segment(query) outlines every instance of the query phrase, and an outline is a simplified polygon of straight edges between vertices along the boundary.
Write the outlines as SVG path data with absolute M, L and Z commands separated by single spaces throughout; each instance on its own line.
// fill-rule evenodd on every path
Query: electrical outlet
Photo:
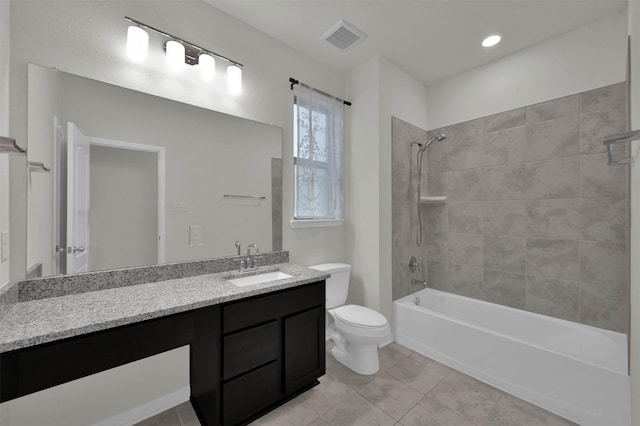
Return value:
M 199 225 L 190 225 L 189 228 L 189 245 L 192 246 L 200 246 L 204 245 L 203 242 L 203 234 L 202 227 Z
M 174 202 L 172 206 L 172 211 L 174 212 L 178 212 L 183 213 L 188 212 L 188 210 L 186 202 Z
M 0 233 L 0 262 L 4 262 L 8 260 L 9 254 L 9 236 L 8 232 L 4 231 L 3 231 L 1 232 Z

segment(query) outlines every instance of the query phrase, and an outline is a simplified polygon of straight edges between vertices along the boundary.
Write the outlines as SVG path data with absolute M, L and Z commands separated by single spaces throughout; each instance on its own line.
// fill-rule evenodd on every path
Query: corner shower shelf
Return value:
M 446 196 L 421 196 L 420 199 L 420 204 L 445 204 L 446 202 Z

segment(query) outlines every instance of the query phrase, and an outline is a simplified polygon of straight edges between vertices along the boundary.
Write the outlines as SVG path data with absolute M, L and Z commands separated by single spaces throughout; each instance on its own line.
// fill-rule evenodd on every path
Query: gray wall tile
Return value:
M 580 114 L 580 154 L 590 154 L 606 152 L 606 146 L 602 143 L 603 137 L 624 132 L 627 130 L 626 121 L 627 123 L 626 108 L 619 107 L 614 109 L 604 110 L 588 113 Z M 625 147 L 623 145 L 613 146 L 619 151 Z
M 441 143 L 437 143 L 429 148 L 424 154 L 423 162 L 426 164 L 429 173 L 444 172 L 450 170 L 448 156 L 448 144 L 451 142 L 447 139 Z M 417 149 L 414 148 L 413 154 L 413 161 L 416 161 Z
M 484 269 L 483 286 L 483 293 L 484 299 L 490 302 L 497 303 L 515 308 L 524 309 L 525 305 L 525 275 L 489 269 Z
M 580 150 L 579 127 L 579 115 L 575 115 L 547 121 L 544 121 L 526 126 L 526 135 L 527 139 L 526 148 L 526 160 L 528 161 L 577 156 Z
M 429 136 L 435 136 L 444 133 L 447 137 L 447 141 L 458 139 L 469 138 L 473 138 L 478 136 L 484 132 L 484 128 L 483 119 L 476 119 L 448 126 L 441 129 L 441 131 L 435 132 L 429 132 Z
M 413 189 L 409 182 L 409 175 L 408 171 L 401 169 L 394 169 L 392 173 L 392 232 L 393 234 L 410 232 L 411 224 L 411 209 L 415 202 L 415 197 L 412 197 L 411 190 Z
M 485 202 L 484 209 L 484 235 L 510 236 L 526 236 L 526 209 L 525 200 L 507 200 L 505 201 L 491 201 Z
M 525 107 L 516 109 L 488 116 L 484 118 L 484 131 L 488 133 L 494 131 L 514 127 L 521 126 L 526 123 L 526 118 Z
M 441 262 L 447 262 L 448 248 L 448 233 L 433 233 L 435 234 L 423 235 L 423 244 L 426 248 L 427 257 L 429 260 Z
M 527 275 L 568 280 L 580 280 L 580 253 L 578 241 L 527 238 Z
M 604 287 L 617 288 L 619 293 L 626 293 L 629 272 L 628 257 L 625 244 L 584 241 L 582 241 L 580 261 L 582 282 L 595 283 Z
M 628 129 L 627 86 L 623 83 L 426 132 L 394 118 L 392 126 L 393 148 L 393 249 L 392 266 L 394 299 L 412 291 L 407 267 L 408 257 L 415 255 L 421 262 L 413 277 L 428 280 L 430 287 L 618 331 L 625 331 L 627 322 L 628 266 L 628 171 L 623 167 L 607 167 L 602 137 Z M 447 141 L 433 145 L 424 155 L 422 195 L 447 195 L 447 204 L 421 207 L 424 235 L 423 247 L 417 248 L 415 240 L 417 216 L 415 201 L 417 182 L 416 149 L 407 151 L 411 140 L 422 140 L 441 133 L 447 134 Z M 625 147 L 619 145 L 617 153 L 622 157 Z
M 449 139 L 445 142 L 448 148 L 448 164 L 450 169 L 455 170 L 466 169 L 478 167 L 483 165 L 483 157 L 482 146 L 478 137 L 468 138 Z
M 600 285 L 593 283 L 581 282 L 580 287 L 580 322 L 586 324 L 619 332 L 626 332 L 628 317 L 628 302 L 626 292 L 621 292 L 619 288 Z
M 612 167 L 607 165 L 607 154 L 598 154 L 580 157 L 580 175 L 581 197 L 626 197 L 626 192 L 628 175 L 629 171 L 627 167 L 621 166 Z
M 531 237 L 541 237 L 576 240 L 580 239 L 580 200 L 576 198 L 570 199 L 527 200 L 527 235 Z
M 517 127 L 486 133 L 482 136 L 482 145 L 485 165 L 497 165 L 524 161 L 524 157 L 526 141 L 526 126 Z
M 564 158 L 530 162 L 526 163 L 526 195 L 528 199 L 570 198 L 578 197 L 579 193 L 579 163 L 578 158 Z
M 481 267 L 462 265 L 449 264 L 448 269 L 449 291 L 458 294 L 463 295 L 468 297 L 479 298 L 482 292 L 483 274 L 484 269 Z
M 583 239 L 595 241 L 625 243 L 627 240 L 628 227 L 627 222 L 627 198 L 621 198 L 615 199 L 607 198 L 581 199 L 581 234 Z
M 572 321 L 579 321 L 579 282 L 528 276 L 526 283 L 526 304 L 525 309 L 541 314 Z
M 428 272 L 427 281 L 429 287 L 444 291 L 449 291 L 449 281 L 447 275 L 447 265 L 443 263 L 430 261 L 427 264 Z
M 525 238 L 507 237 L 484 236 L 484 267 L 487 268 L 518 273 L 525 273 L 525 264 L 526 242 Z
M 525 167 L 523 163 L 500 166 L 495 166 L 487 167 L 484 172 L 484 180 L 486 191 L 485 199 L 489 200 L 511 200 L 524 199 L 525 193 Z
M 449 206 L 446 204 L 424 204 L 420 206 L 420 210 L 422 217 L 423 230 L 429 235 L 438 232 L 443 233 L 448 231 L 448 214 Z M 417 220 L 416 222 L 416 228 L 417 226 Z
M 484 247 L 483 236 L 475 234 L 464 234 L 450 233 L 448 236 L 448 242 L 449 246 L 448 251 L 448 260 L 449 264 L 466 265 L 482 267 L 484 264 L 483 255 Z
M 408 232 L 403 234 L 393 234 L 392 239 L 393 248 L 392 253 L 392 296 L 393 300 L 406 296 L 410 293 L 410 273 L 408 267 L 408 263 L 412 253 L 410 238 L 413 236 Z
M 447 184 L 446 179 L 447 175 L 442 172 L 428 172 L 428 181 L 427 190 L 426 194 L 430 196 L 436 196 L 447 195 Z
M 466 201 L 462 202 L 452 202 L 448 203 L 448 210 L 449 214 L 448 221 L 448 229 L 450 232 L 463 233 L 469 233 L 480 234 L 483 232 L 484 202 L 480 201 Z
M 540 103 L 526 107 L 526 124 L 539 122 L 567 116 L 579 114 L 580 110 L 580 95 L 573 95 L 565 97 Z
M 447 198 L 453 201 L 460 200 L 484 200 L 486 196 L 486 191 L 484 185 L 484 168 L 475 169 L 447 172 Z
M 627 83 L 623 82 L 585 92 L 580 94 L 581 110 L 582 113 L 591 112 L 614 108 L 626 104 Z

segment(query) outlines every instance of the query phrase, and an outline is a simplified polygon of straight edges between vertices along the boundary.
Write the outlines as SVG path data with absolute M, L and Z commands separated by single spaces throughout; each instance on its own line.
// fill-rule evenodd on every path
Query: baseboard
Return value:
M 190 389 L 188 386 L 138 406 L 97 423 L 93 426 L 129 426 L 153 416 L 189 400 L 190 398 Z
M 387 339 L 386 339 L 378 345 L 378 348 L 382 348 L 394 342 L 395 340 L 394 335 L 392 332 L 388 337 Z

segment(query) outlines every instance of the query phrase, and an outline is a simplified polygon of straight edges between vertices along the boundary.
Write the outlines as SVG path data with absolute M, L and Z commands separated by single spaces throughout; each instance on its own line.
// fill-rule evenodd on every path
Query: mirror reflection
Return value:
M 237 254 L 236 240 L 242 248 L 255 243 L 262 252 L 281 249 L 281 226 L 282 136 L 280 128 L 227 115 L 134 91 L 36 65 L 30 64 L 28 70 L 28 160 L 31 165 L 28 182 L 27 255 L 28 278 L 216 257 Z

